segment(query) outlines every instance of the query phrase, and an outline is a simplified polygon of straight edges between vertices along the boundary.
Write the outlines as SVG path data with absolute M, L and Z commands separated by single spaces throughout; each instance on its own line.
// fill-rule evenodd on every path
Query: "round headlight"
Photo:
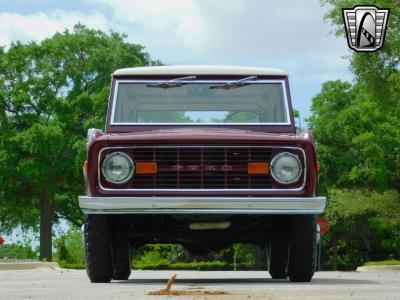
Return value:
M 131 158 L 126 154 L 122 152 L 115 152 L 108 155 L 103 162 L 102 167 L 102 173 L 105 179 L 109 182 L 116 184 L 121 184 L 126 182 L 132 177 L 134 170 L 134 164 Z
M 297 155 L 287 152 L 283 152 L 278 154 L 272 159 L 271 164 L 271 174 L 275 181 L 282 184 L 290 184 L 296 182 L 300 177 L 302 172 L 302 168 L 301 163 Z

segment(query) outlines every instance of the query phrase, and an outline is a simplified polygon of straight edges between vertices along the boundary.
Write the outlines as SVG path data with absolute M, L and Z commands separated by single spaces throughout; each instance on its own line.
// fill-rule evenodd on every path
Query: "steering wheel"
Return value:
M 242 113 L 245 111 L 234 111 L 236 112 L 231 112 L 225 117 L 224 121 L 225 123 L 227 122 L 236 115 L 240 113 Z M 259 117 L 260 117 L 260 113 L 255 111 L 251 111 L 249 112 L 255 114 Z

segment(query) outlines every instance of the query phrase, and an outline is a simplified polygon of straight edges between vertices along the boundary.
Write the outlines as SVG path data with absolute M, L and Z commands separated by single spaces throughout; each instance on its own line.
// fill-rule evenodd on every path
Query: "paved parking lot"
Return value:
M 75 300 L 82 299 L 169 299 L 173 298 L 184 299 L 322 299 L 400 299 L 400 271 L 393 271 L 361 273 L 357 272 L 317 272 L 312 283 L 293 283 L 283 280 L 272 280 L 266 272 L 238 272 L 164 271 L 134 271 L 128 281 L 114 282 L 107 284 L 91 284 L 87 278 L 84 270 L 44 269 L 17 271 L 0 271 L 0 299 L 71 299 Z M 147 293 L 165 288 L 167 280 L 176 272 L 178 278 L 171 289 L 184 295 L 176 296 L 151 296 Z

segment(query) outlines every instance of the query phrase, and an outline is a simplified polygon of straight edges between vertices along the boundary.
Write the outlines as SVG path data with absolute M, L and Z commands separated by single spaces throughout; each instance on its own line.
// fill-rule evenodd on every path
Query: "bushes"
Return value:
M 234 256 L 236 260 L 236 269 L 247 270 L 255 268 L 255 246 L 248 244 L 236 244 L 232 247 L 229 247 L 220 251 L 210 253 L 206 255 L 198 256 L 194 256 L 182 246 L 178 244 L 152 244 L 134 249 L 133 262 L 133 266 L 135 269 L 158 270 L 166 269 L 175 270 L 232 270 L 235 268 L 234 263 Z
M 138 264 L 142 266 L 153 265 L 155 266 L 160 265 L 167 265 L 179 262 L 187 261 L 188 256 L 190 255 L 183 246 L 176 244 L 151 244 L 140 247 L 134 249 L 133 257 L 133 261 Z
M 67 233 L 61 236 L 55 240 L 55 245 L 56 251 L 55 256 L 55 260 L 59 262 L 60 266 L 67 266 L 65 265 L 79 267 L 84 266 L 84 260 L 85 262 L 83 245 L 80 230 L 72 227 Z
M 400 265 L 400 260 L 386 260 L 382 261 L 373 261 L 365 263 L 364 266 L 377 266 L 394 265 Z
M 30 245 L 31 244 L 23 243 L 16 243 L 14 244 L 5 244 L 1 246 L 0 247 L 0 258 L 5 257 L 3 258 L 20 259 L 37 259 L 38 257 L 38 251 L 33 250 Z
M 240 264 L 250 265 L 254 267 L 254 266 L 256 262 L 256 248 L 254 245 L 250 244 L 234 244 L 233 248 L 234 250 L 234 258 L 237 263 Z
M 400 257 L 400 217 L 398 213 L 400 210 L 400 195 L 395 191 L 389 191 L 382 193 L 360 190 L 341 190 L 333 189 L 328 192 L 330 201 L 326 214 L 331 225 L 329 232 L 323 236 L 323 246 L 322 263 L 324 269 L 355 269 L 370 260 L 384 260 L 389 257 L 399 259 Z

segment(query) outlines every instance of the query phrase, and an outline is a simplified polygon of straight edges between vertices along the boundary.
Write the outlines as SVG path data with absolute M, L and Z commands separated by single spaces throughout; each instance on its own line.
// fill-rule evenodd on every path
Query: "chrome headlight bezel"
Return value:
M 101 167 L 102 171 L 103 178 L 108 182 L 112 183 L 113 184 L 123 184 L 130 180 L 132 178 L 135 168 L 134 162 L 130 156 L 123 152 L 122 152 L 116 151 L 118 152 L 113 152 L 107 155 L 103 162 Z M 106 169 L 107 165 L 111 159 L 116 156 L 120 156 L 124 158 L 128 162 L 129 168 L 130 169 L 128 175 L 124 180 L 118 181 L 114 180 L 107 175 L 107 171 Z
M 277 154 L 276 154 L 271 161 L 270 167 L 270 171 L 271 175 L 276 182 L 287 185 L 290 184 L 297 182 L 300 178 L 303 172 L 303 169 L 302 164 L 298 156 L 297 155 L 290 152 L 281 152 Z M 278 177 L 274 170 L 277 162 L 284 157 L 289 157 L 295 161 L 297 163 L 298 167 L 298 171 L 297 173 L 292 179 L 288 180 L 284 180 Z

